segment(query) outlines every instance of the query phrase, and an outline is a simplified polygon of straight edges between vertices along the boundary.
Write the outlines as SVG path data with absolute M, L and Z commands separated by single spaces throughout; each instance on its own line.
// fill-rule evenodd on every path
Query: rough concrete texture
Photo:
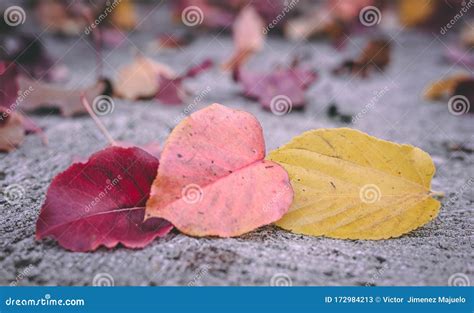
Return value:
M 368 38 L 361 37 L 348 39 L 346 50 L 338 54 L 328 43 L 320 42 L 293 44 L 276 37 L 269 38 L 264 50 L 250 62 L 252 69 L 267 69 L 276 64 L 289 61 L 296 52 L 310 57 L 305 61 L 320 72 L 320 79 L 307 93 L 308 105 L 305 111 L 280 116 L 261 110 L 257 103 L 245 99 L 239 94 L 240 89 L 227 74 L 215 69 L 196 78 L 187 80 L 186 85 L 195 96 L 205 94 L 202 100 L 189 109 L 196 110 L 212 102 L 217 102 L 253 113 L 262 122 L 268 150 L 276 148 L 302 132 L 314 128 L 347 126 L 327 117 L 326 111 L 329 104 L 336 103 L 342 112 L 355 114 L 362 112 L 356 123 L 350 126 L 388 140 L 416 145 L 432 155 L 437 167 L 432 189 L 446 193 L 440 215 L 436 220 L 400 238 L 380 241 L 354 241 L 312 237 L 293 234 L 270 225 L 238 238 L 222 239 L 188 237 L 176 231 L 140 250 L 130 250 L 120 247 L 110 250 L 102 248 L 92 253 L 74 253 L 66 251 L 51 240 L 34 241 L 35 222 L 49 184 L 54 176 L 68 167 L 75 156 L 87 156 L 105 146 L 106 142 L 89 117 L 65 118 L 53 114 L 31 115 L 46 131 L 50 144 L 44 147 L 37 136 L 29 136 L 24 144 L 15 152 L 0 155 L 0 190 L 17 183 L 25 190 L 24 198 L 12 204 L 0 197 L 1 212 L 0 283 L 24 285 L 91 285 L 94 277 L 101 273 L 109 273 L 117 285 L 268 285 L 274 275 L 288 275 L 294 285 L 445 285 L 452 274 L 461 273 L 474 280 L 473 249 L 473 203 L 472 180 L 474 176 L 473 153 L 452 152 L 445 148 L 445 143 L 462 143 L 473 146 L 474 125 L 472 116 L 455 116 L 450 114 L 445 103 L 428 103 L 420 96 L 427 83 L 463 68 L 441 62 L 443 43 L 431 35 L 424 33 L 397 34 L 393 43 L 393 60 L 385 73 L 376 73 L 368 79 L 330 76 L 329 71 L 345 57 L 358 54 Z M 186 106 L 165 106 L 156 102 L 115 100 L 115 111 L 101 118 L 115 139 L 141 144 L 158 138 L 162 143 Z M 71 87 L 94 82 L 94 53 L 85 40 L 53 38 L 43 34 L 40 41 L 72 70 Z M 228 34 L 204 34 L 186 49 L 154 54 L 154 58 L 180 71 L 208 56 L 220 63 L 231 54 L 231 39 Z M 122 46 L 105 51 L 105 73 L 113 78 L 119 67 L 132 59 L 132 46 L 143 50 L 158 28 L 143 23 L 141 32 L 132 33 Z M 375 95 L 385 89 L 383 96 Z

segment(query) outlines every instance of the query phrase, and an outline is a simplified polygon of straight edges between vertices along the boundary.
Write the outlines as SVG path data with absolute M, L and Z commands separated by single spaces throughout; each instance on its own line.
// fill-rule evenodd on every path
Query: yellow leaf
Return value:
M 287 214 L 275 224 L 292 232 L 317 236 L 323 235 L 328 237 L 350 239 L 383 239 L 400 236 L 425 224 L 436 217 L 439 211 L 440 203 L 431 197 L 435 195 L 430 191 L 431 180 L 435 172 L 435 168 L 429 155 L 420 149 L 409 145 L 402 145 L 378 139 L 356 130 L 345 128 L 338 129 L 324 129 L 308 131 L 295 138 L 288 144 L 270 153 L 268 159 L 279 163 L 288 171 L 295 196 L 292 206 Z
M 137 16 L 133 2 L 129 0 L 122 0 L 118 1 L 118 5 L 113 9 L 111 19 L 112 24 L 117 27 L 123 30 L 129 31 L 135 28 L 137 24 Z
M 425 99 L 430 100 L 437 100 L 445 96 L 452 95 L 457 85 L 461 82 L 470 78 L 469 74 L 460 73 L 445 79 L 437 81 L 431 84 L 425 89 L 424 94 Z
M 413 27 L 425 23 L 433 14 L 437 8 L 439 4 L 434 0 L 401 0 L 399 3 L 399 13 L 400 21 L 403 25 L 409 27 Z

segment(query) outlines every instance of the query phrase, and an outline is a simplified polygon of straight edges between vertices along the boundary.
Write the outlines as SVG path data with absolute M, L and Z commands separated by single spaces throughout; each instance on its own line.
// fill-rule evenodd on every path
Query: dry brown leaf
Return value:
M 0 107 L 0 151 L 5 152 L 9 152 L 15 149 L 23 142 L 25 135 L 25 129 L 23 125 L 23 117 L 19 113 L 13 112 L 8 112 L 4 109 Z
M 237 17 L 233 25 L 234 52 L 232 56 L 223 66 L 224 69 L 231 70 L 244 64 L 253 54 L 261 50 L 263 47 L 265 37 L 263 20 L 253 6 L 248 6 L 243 8 Z
M 447 96 L 452 95 L 457 85 L 462 81 L 467 80 L 470 76 L 465 73 L 460 73 L 455 75 L 448 78 L 437 81 L 432 83 L 425 89 L 424 94 L 424 98 L 428 100 L 437 100 Z
M 114 88 L 117 96 L 127 99 L 133 100 L 140 99 L 153 98 L 157 93 L 159 89 L 160 77 L 164 77 L 168 79 L 172 79 L 176 77 L 176 73 L 172 69 L 165 65 L 154 61 L 140 54 L 135 57 L 134 62 L 123 67 L 119 72 Z
M 19 105 L 20 108 L 25 111 L 33 111 L 42 108 L 58 108 L 63 116 L 72 116 L 86 112 L 81 103 L 80 98 L 82 94 L 89 98 L 93 99 L 101 95 L 110 93 L 111 85 L 107 80 L 100 80 L 95 84 L 86 88 L 72 90 L 52 84 L 35 81 L 20 75 L 17 80 L 20 94 L 27 94 Z

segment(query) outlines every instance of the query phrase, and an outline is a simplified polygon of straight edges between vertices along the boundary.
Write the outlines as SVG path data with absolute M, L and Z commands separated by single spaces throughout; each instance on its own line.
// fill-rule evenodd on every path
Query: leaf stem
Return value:
M 99 129 L 107 139 L 110 144 L 110 145 L 114 146 L 118 145 L 106 128 L 95 113 L 91 107 L 91 106 L 84 94 L 82 94 L 81 97 L 81 101 L 83 105 Z

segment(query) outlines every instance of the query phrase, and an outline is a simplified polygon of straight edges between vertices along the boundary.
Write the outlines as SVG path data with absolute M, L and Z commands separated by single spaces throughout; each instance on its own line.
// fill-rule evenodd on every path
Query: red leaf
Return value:
M 286 107 L 282 109 L 289 111 L 293 109 L 303 108 L 305 104 L 305 91 L 315 80 L 317 76 L 316 72 L 298 67 L 291 67 L 287 68 L 278 68 L 269 73 L 257 73 L 242 69 L 237 69 L 234 73 L 235 79 L 241 83 L 246 96 L 259 101 L 265 109 L 276 111 L 281 110 L 280 105 L 277 100 L 280 98 L 287 100 L 280 104 Z
M 218 104 L 214 104 L 193 114 L 180 123 L 172 132 L 161 155 L 161 163 L 158 174 L 153 184 L 150 197 L 147 203 L 146 218 L 160 217 L 168 220 L 184 233 L 196 236 L 215 236 L 226 237 L 237 236 L 278 220 L 288 209 L 291 203 L 293 194 L 286 171 L 276 163 L 264 159 L 265 151 L 263 134 L 260 124 L 251 114 L 231 109 Z
M 181 104 L 185 102 L 185 98 L 187 94 L 187 90 L 183 87 L 182 83 L 185 78 L 192 78 L 205 71 L 212 67 L 213 63 L 211 59 L 207 59 L 197 65 L 192 67 L 184 74 L 180 76 L 173 78 L 169 78 L 163 75 L 159 75 L 158 83 L 159 87 L 156 97 L 159 101 L 168 104 Z
M 111 248 L 120 243 L 129 248 L 139 248 L 143 247 L 159 236 L 163 236 L 169 232 L 172 227 L 169 223 L 161 219 L 153 219 L 143 222 L 145 210 L 144 206 L 149 195 L 150 187 L 157 170 L 159 163 L 157 159 L 139 148 L 126 148 L 113 146 L 93 154 L 86 163 L 76 163 L 54 178 L 48 190 L 44 204 L 37 222 L 36 233 L 36 238 L 41 239 L 47 237 L 54 237 L 62 247 L 74 251 L 89 251 L 94 250 L 101 245 Z
M 16 101 L 18 94 L 18 87 L 16 81 L 17 73 L 17 69 L 15 64 L 10 62 L 0 61 L 0 107 L 3 107 L 13 111 L 15 109 Z

